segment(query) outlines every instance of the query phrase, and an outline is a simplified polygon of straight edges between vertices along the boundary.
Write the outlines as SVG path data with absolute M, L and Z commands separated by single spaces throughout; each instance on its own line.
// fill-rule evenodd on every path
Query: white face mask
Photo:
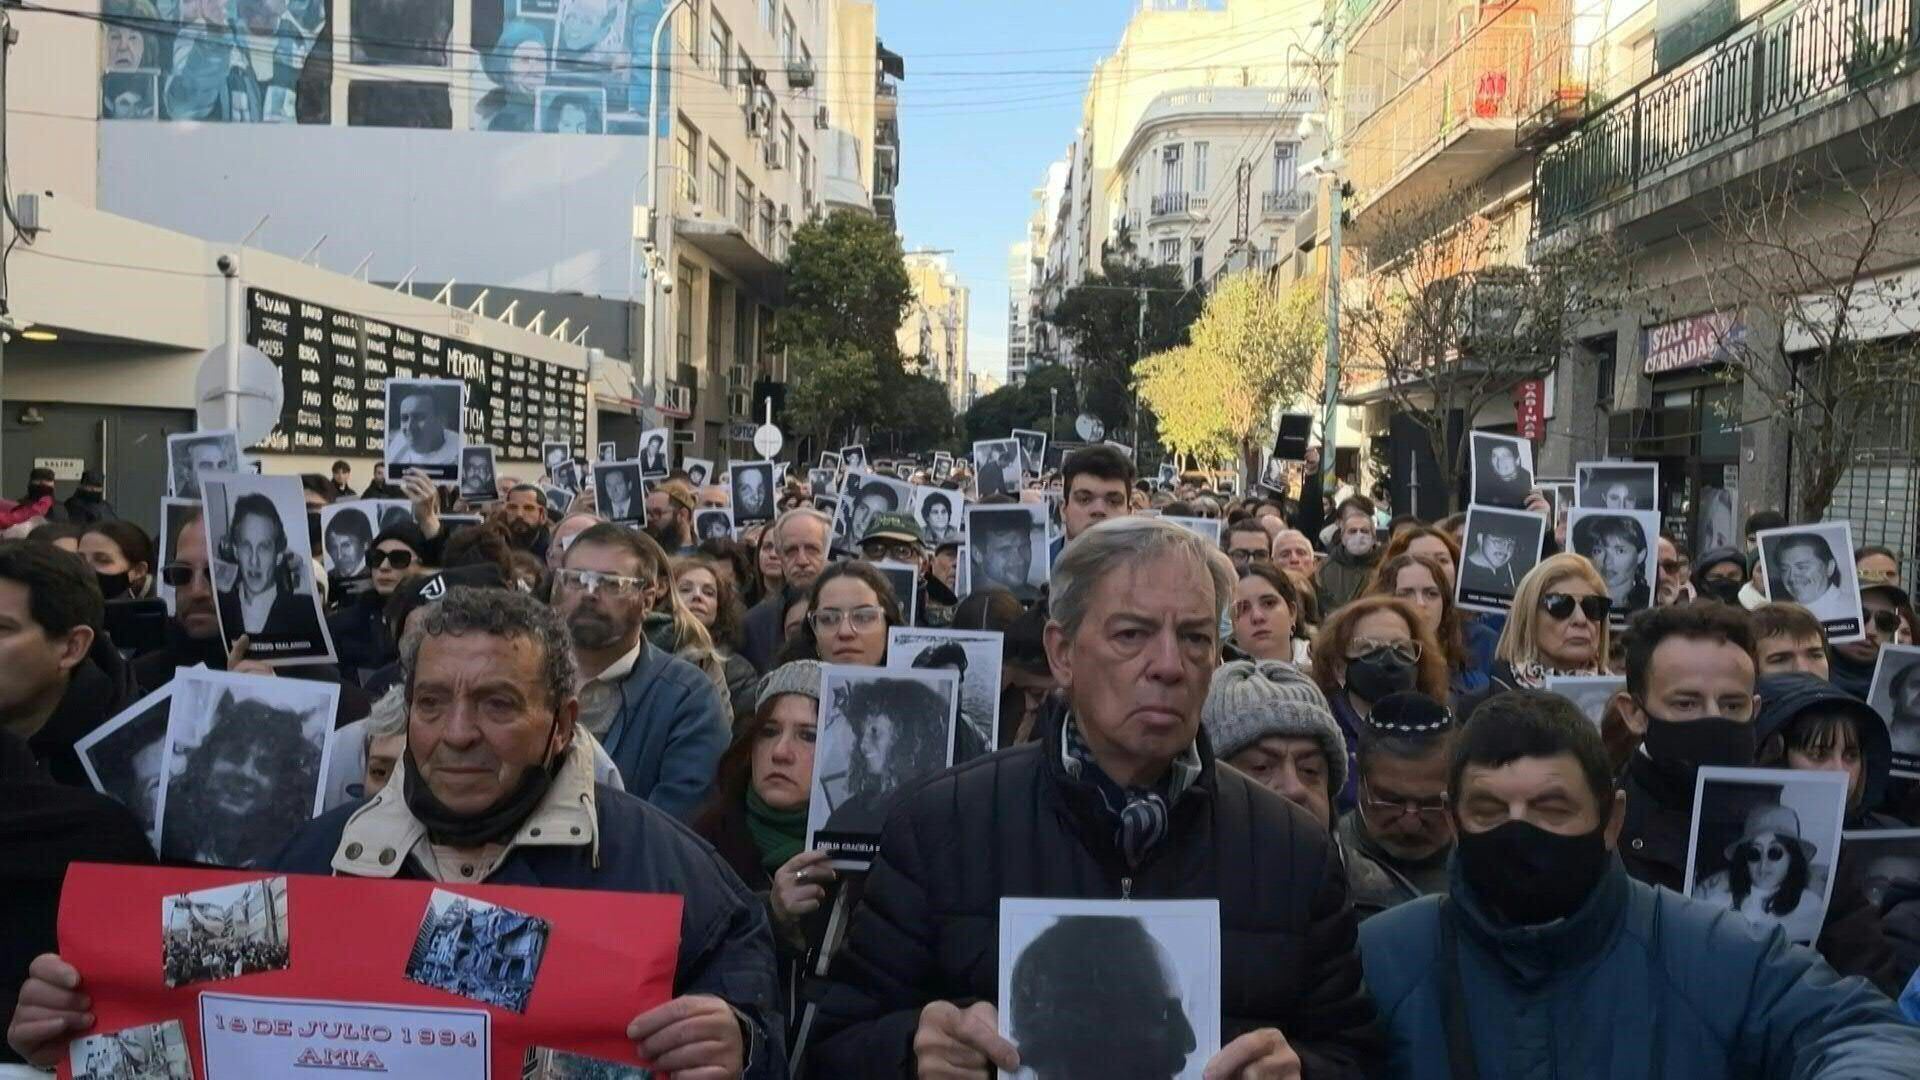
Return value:
M 1370 532 L 1358 532 L 1345 535 L 1343 543 L 1348 553 L 1354 556 L 1362 556 L 1372 551 L 1375 545 L 1375 538 Z

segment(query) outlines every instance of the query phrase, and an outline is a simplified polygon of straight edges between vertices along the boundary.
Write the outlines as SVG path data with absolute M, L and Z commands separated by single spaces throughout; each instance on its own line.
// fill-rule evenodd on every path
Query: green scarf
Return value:
M 770 875 L 803 851 L 809 810 L 805 805 L 790 811 L 777 810 L 769 805 L 749 786 L 746 794 L 747 828 L 760 855 L 762 866 Z

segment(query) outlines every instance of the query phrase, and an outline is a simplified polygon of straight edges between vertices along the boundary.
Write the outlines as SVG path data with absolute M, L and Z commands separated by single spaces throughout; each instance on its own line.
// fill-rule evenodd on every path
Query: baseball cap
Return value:
M 913 516 L 896 512 L 875 514 L 867 529 L 860 539 L 860 543 L 878 539 L 890 539 L 903 540 L 925 545 L 925 536 Z

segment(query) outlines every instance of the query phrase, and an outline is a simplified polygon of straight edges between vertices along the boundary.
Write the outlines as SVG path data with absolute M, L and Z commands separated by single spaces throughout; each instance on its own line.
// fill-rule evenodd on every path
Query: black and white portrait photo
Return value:
M 198 497 L 190 499 L 163 497 L 161 501 L 161 530 L 156 538 L 157 552 L 157 565 L 164 569 L 156 574 L 156 595 L 163 599 L 170 615 L 177 614 L 175 607 L 175 586 L 169 583 L 164 568 L 178 562 L 180 558 L 178 538 L 192 516 L 200 510 L 201 501 Z
M 1529 439 L 1475 431 L 1471 435 L 1472 469 L 1472 503 L 1522 510 L 1533 486 L 1533 446 Z
M 1736 911 L 1761 929 L 1779 926 L 1791 942 L 1811 945 L 1820 935 L 1832 887 L 1842 831 L 1849 779 L 1844 772 L 1702 766 L 1698 771 L 1686 877 L 1691 897 Z
M 287 969 L 290 958 L 290 936 L 287 877 L 273 877 L 167 896 L 162 901 L 163 978 L 168 988 L 225 980 L 259 972 Z
M 1047 433 L 1035 430 L 1014 428 L 1009 433 L 1018 443 L 1021 453 L 1023 471 L 1030 475 L 1039 475 L 1044 467 L 1045 455 L 1048 439 Z
M 1509 609 L 1519 582 L 1538 561 L 1546 522 L 1542 515 L 1473 505 L 1468 510 L 1456 597 L 1460 606 L 1473 610 L 1497 612 Z
M 967 508 L 967 561 L 961 565 L 966 576 L 960 594 L 997 587 L 1007 589 L 1024 603 L 1036 599 L 1050 572 L 1050 554 L 1046 505 L 1037 502 L 1012 505 L 974 505 Z
M 884 513 L 911 513 L 913 505 L 913 490 L 909 484 L 890 477 L 850 470 L 844 480 L 839 517 L 845 522 L 847 540 L 856 545 L 871 527 L 875 516 Z
M 1620 510 L 1657 510 L 1658 467 L 1657 463 L 1621 462 L 1580 462 L 1575 468 L 1576 502 L 1579 507 Z
M 470 444 L 462 452 L 462 466 L 459 487 L 459 497 L 470 504 L 492 503 L 501 499 L 496 472 L 496 449 L 490 445 Z
M 93 787 L 127 807 L 142 826 L 155 850 L 159 849 L 159 797 L 173 684 L 169 683 L 147 695 L 75 743 L 75 752 Z
M 695 510 L 693 522 L 696 543 L 710 539 L 729 539 L 735 534 L 731 508 L 721 507 Z
M 638 462 L 621 462 L 608 464 L 596 464 L 591 468 L 598 515 L 609 521 L 645 523 L 646 513 L 645 498 L 641 490 L 641 468 Z
M 999 732 L 1003 636 L 1002 632 L 920 628 L 905 626 L 889 629 L 887 665 L 891 670 L 951 670 L 960 674 L 960 723 L 956 725 L 952 764 L 959 765 L 995 750 L 1000 745 Z
M 1568 550 L 1588 558 L 1605 583 L 1612 603 L 1610 617 L 1621 624 L 1630 614 L 1653 606 L 1654 583 L 1658 581 L 1658 541 L 1660 518 L 1656 511 L 1619 511 L 1575 507 L 1568 511 Z
M 623 1063 L 545 1047 L 535 1047 L 528 1050 L 522 1061 L 520 1080 L 653 1080 L 653 1071 L 639 1065 Z
M 331 504 L 322 508 L 319 513 L 322 536 L 323 567 L 332 581 L 347 581 L 368 578 L 367 555 L 372 545 L 377 528 L 366 507 L 356 501 Z
M 396 481 L 414 468 L 436 481 L 457 481 L 462 463 L 463 431 L 466 384 L 459 379 L 389 379 L 386 383 L 386 429 L 384 456 L 388 476 Z
M 1849 873 L 1854 883 L 1872 906 L 1885 912 L 1884 904 L 1898 887 L 1909 900 L 1920 887 L 1920 829 L 1865 829 L 1843 832 L 1842 847 L 1847 857 L 1841 867 L 1842 873 Z
M 1769 601 L 1791 601 L 1807 607 L 1822 624 L 1830 644 L 1862 640 L 1865 635 L 1850 522 L 1842 521 L 1793 526 L 1760 532 L 1755 537 L 1766 569 L 1764 585 Z
M 1173 516 L 1162 515 L 1162 519 L 1185 529 L 1207 540 L 1217 547 L 1220 542 L 1221 521 L 1216 518 L 1208 518 Z
M 545 503 L 551 517 L 556 520 L 565 515 L 571 505 L 576 494 L 576 490 L 554 485 L 549 485 L 542 488 Z M 575 467 L 570 463 L 564 467 L 570 471 Z
M 871 564 L 887 581 L 894 598 L 899 605 L 907 625 L 912 626 L 916 620 L 920 587 L 920 569 L 919 565 L 888 560 L 882 560 Z
M 329 663 L 336 659 L 314 577 L 303 490 L 298 476 L 210 475 L 203 482 L 209 562 L 223 644 L 229 650 L 242 635 L 250 640 L 246 656 L 271 665 Z
M 1022 473 L 1020 444 L 1015 438 L 977 441 L 973 444 L 975 467 L 975 479 L 978 496 L 983 499 L 993 495 L 1008 495 L 1017 497 L 1021 489 Z
M 428 899 L 411 953 L 407 953 L 407 981 L 526 1014 L 526 1001 L 532 996 L 553 928 L 544 918 L 438 888 Z
M 69 1062 L 74 1080 L 195 1080 L 183 1024 L 176 1019 L 162 1022 L 77 1038 L 69 1046 Z
M 867 459 L 865 445 L 850 445 L 842 448 L 838 455 L 840 468 L 845 472 L 862 471 L 867 470 Z
M 1007 1080 L 1070 1080 L 1121 1075 L 1115 1064 L 1125 1062 L 1124 1076 L 1138 1080 L 1201 1080 L 1207 1063 L 1220 1049 L 1221 1032 L 1219 911 L 1217 901 L 1079 900 L 1004 898 L 999 908 L 999 1033 L 1019 1047 L 1020 1070 L 998 1074 Z
M 570 443 L 556 441 L 542 441 L 542 461 L 546 476 L 551 480 L 557 482 L 560 467 L 573 461 Z
M 682 460 L 682 466 L 686 471 L 689 483 L 697 489 L 712 484 L 715 475 L 714 464 L 711 460 L 695 458 L 687 458 Z
M 914 491 L 915 507 L 914 512 L 925 534 L 927 543 L 934 546 L 961 539 L 963 522 L 964 498 L 959 492 L 933 487 L 916 487 Z
M 954 470 L 954 463 L 951 454 L 943 453 L 937 455 L 932 465 L 931 472 L 931 479 L 936 483 L 944 483 L 952 477 Z
M 729 483 L 734 522 L 737 528 L 770 521 L 776 516 L 775 491 L 772 462 L 736 462 L 729 465 Z
M 569 85 L 549 85 L 539 89 L 536 102 L 538 131 L 549 134 L 605 134 L 606 88 Z
M 436 888 L 431 895 L 405 969 L 405 979 L 518 1013 L 525 1013 L 547 948 L 552 926 L 545 918 Z
M 1614 694 L 1625 688 L 1625 675 L 1566 675 L 1548 674 L 1545 678 L 1545 689 L 1572 702 L 1595 726 L 1597 730 L 1601 727 L 1605 711 Z
M 1888 723 L 1892 750 L 1892 775 L 1907 777 L 1920 777 L 1920 646 L 1888 644 L 1880 648 L 1871 684 L 1868 702 Z
M 561 488 L 571 493 L 578 493 L 583 488 L 581 467 L 576 461 L 568 460 L 555 467 L 551 477 L 553 486 Z
M 947 670 L 898 671 L 832 664 L 824 669 L 808 822 L 808 847 L 828 850 L 835 866 L 865 868 L 878 848 L 878 835 L 896 793 L 908 784 L 949 766 L 958 697 L 958 674 Z
M 199 499 L 202 495 L 200 478 L 207 473 L 235 473 L 243 471 L 243 459 L 236 434 L 228 429 L 167 436 L 167 448 L 171 496 L 188 499 Z
M 649 479 L 658 479 L 666 477 L 672 469 L 672 455 L 671 430 L 666 427 L 646 430 L 641 434 L 638 461 L 642 476 Z
M 182 669 L 174 679 L 160 807 L 162 860 L 240 868 L 254 866 L 275 854 L 294 830 L 321 810 L 322 784 L 340 690 L 337 684 L 199 669 Z
M 158 90 L 158 71 L 111 71 L 103 74 L 101 80 L 102 89 L 101 118 L 119 120 L 151 120 L 157 118 Z
M 618 456 L 617 443 L 604 441 L 597 444 L 596 462 L 602 464 L 615 462 L 619 460 Z

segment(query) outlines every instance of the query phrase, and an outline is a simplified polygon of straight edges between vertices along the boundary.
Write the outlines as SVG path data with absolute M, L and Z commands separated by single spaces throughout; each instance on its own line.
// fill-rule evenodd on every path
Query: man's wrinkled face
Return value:
M 1156 558 L 1103 568 L 1078 629 L 1070 638 L 1059 623 L 1049 623 L 1045 634 L 1049 661 L 1098 760 L 1121 783 L 1152 781 L 1194 740 L 1212 672 L 1218 663 L 1218 612 L 1211 573 L 1196 560 L 1171 551 Z
M 424 394 L 414 394 L 403 397 L 397 420 L 403 434 L 411 446 L 418 451 L 428 452 L 440 449 L 444 442 L 445 426 L 434 406 L 431 396 Z
M 1313 550 L 1307 537 L 1299 530 L 1285 530 L 1275 538 L 1272 546 L 1273 560 L 1279 567 L 1291 573 L 1311 573 L 1314 568 Z
M 779 561 L 784 580 L 789 587 L 799 589 L 808 588 L 825 568 L 828 554 L 827 526 L 811 516 L 789 519 L 779 531 L 777 540 Z
M 128 26 L 108 24 L 106 30 L 108 57 L 108 68 L 115 71 L 134 70 L 141 66 L 145 45 L 143 33 L 138 29 Z
M 1331 828 L 1330 769 L 1323 749 L 1318 741 L 1309 737 L 1268 736 L 1237 753 L 1229 762 L 1260 784 L 1277 792 L 1309 813 L 1324 828 Z
M 1369 833 L 1392 858 L 1408 861 L 1424 861 L 1450 848 L 1454 839 L 1454 820 L 1446 802 L 1448 755 L 1439 750 L 1421 759 L 1406 760 L 1380 753 L 1363 757 L 1359 810 Z
M 541 767 L 569 743 L 577 704 L 571 699 L 558 703 L 549 701 L 544 675 L 545 661 L 541 647 L 532 639 L 470 633 L 430 636 L 422 643 L 409 693 L 408 749 L 431 793 L 457 815 L 479 814 L 513 791 L 527 769 Z

